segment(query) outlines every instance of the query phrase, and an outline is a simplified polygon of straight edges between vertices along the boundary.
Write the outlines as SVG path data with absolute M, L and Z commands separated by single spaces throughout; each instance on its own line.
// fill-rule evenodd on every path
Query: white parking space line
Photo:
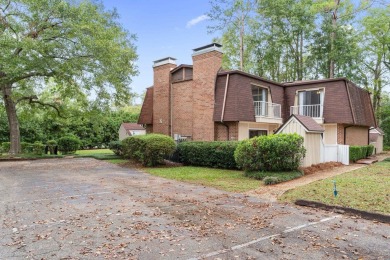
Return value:
M 341 215 L 336 215 L 331 217 L 322 219 L 320 221 L 307 223 L 305 224 L 290 228 L 285 230 L 281 233 L 274 234 L 272 235 L 266 236 L 250 241 L 246 243 L 234 246 L 224 249 L 215 251 L 198 257 L 190 258 L 187 260 L 198 260 L 206 258 L 212 257 L 232 251 L 238 250 L 249 246 L 257 243 L 271 238 L 280 236 L 283 234 L 289 233 L 295 231 L 306 228 L 307 227 L 319 224 L 336 219 L 341 217 Z

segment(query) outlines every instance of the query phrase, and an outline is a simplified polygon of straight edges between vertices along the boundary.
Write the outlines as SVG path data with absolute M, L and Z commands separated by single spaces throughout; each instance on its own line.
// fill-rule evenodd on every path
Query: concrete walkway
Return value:
M 326 170 L 317 172 L 313 174 L 303 176 L 303 177 L 287 182 L 282 183 L 274 185 L 267 186 L 263 186 L 255 190 L 250 191 L 246 193 L 247 195 L 254 196 L 274 202 L 277 201 L 277 198 L 287 191 L 291 189 L 311 183 L 320 180 L 328 178 L 352 171 L 360 168 L 367 167 L 367 165 L 361 164 L 350 164 L 352 165 L 338 167 L 330 170 Z M 378 161 L 381 161 L 389 157 L 390 157 L 390 153 L 384 153 L 376 156 Z

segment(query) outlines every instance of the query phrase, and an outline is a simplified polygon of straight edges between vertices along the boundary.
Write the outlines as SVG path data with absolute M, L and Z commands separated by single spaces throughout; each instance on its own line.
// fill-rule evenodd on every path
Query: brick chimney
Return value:
M 176 59 L 171 57 L 166 58 L 154 61 L 153 69 L 154 73 L 153 96 L 153 132 L 168 135 L 170 135 L 170 71 L 176 67 Z
M 213 115 L 215 98 L 214 93 L 216 76 L 222 64 L 222 56 L 223 54 L 221 49 L 222 45 L 215 43 L 213 43 L 208 45 L 194 49 L 192 57 L 193 61 L 193 136 L 193 140 L 197 140 L 214 141 L 214 126 Z

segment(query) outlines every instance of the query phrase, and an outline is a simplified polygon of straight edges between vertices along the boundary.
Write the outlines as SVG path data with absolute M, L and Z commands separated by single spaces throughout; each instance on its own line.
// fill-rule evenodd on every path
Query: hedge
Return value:
M 145 166 L 155 166 L 163 162 L 163 160 L 173 154 L 175 150 L 176 146 L 174 140 L 170 137 L 165 135 L 159 134 L 149 134 L 145 135 L 140 135 L 132 136 L 127 138 L 122 141 L 123 156 L 126 158 L 134 159 L 140 162 Z
M 283 134 L 263 136 L 256 137 L 242 142 L 238 145 L 234 155 L 238 167 L 246 171 L 289 171 L 298 169 L 301 160 L 304 156 L 306 151 L 303 145 L 303 138 L 297 134 Z
M 374 146 L 372 145 L 366 145 L 364 146 L 350 146 L 349 149 L 349 157 L 350 161 L 355 162 L 361 159 L 367 158 L 367 157 L 372 155 L 374 150 Z
M 231 169 L 238 168 L 234 158 L 234 152 L 239 142 L 229 141 L 215 141 L 211 142 L 193 141 L 179 143 L 177 147 L 177 154 L 179 158 L 179 161 L 187 165 L 200 166 L 218 168 L 222 168 Z

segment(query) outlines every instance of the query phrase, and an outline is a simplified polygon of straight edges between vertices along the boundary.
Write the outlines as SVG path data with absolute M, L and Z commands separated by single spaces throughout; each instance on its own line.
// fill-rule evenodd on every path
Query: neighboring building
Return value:
M 135 123 L 122 123 L 119 129 L 119 140 L 122 140 L 128 137 L 136 135 L 142 135 L 146 134 L 146 130 L 142 125 Z
M 161 133 L 177 138 L 184 137 L 191 140 L 213 141 L 218 140 L 241 140 L 260 135 L 272 134 L 286 122 L 293 115 L 299 115 L 311 117 L 313 122 L 325 131 L 321 134 L 324 144 L 368 145 L 369 141 L 369 129 L 376 126 L 374 115 L 369 92 L 357 86 L 345 78 L 303 81 L 280 83 L 239 71 L 221 71 L 222 57 L 221 45 L 215 43 L 194 49 L 193 56 L 193 65 L 176 65 L 176 60 L 171 57 L 155 61 L 153 66 L 154 76 L 154 85 L 147 89 L 146 95 L 138 122 L 146 127 L 147 132 Z
M 369 140 L 370 138 L 370 144 L 374 145 L 375 149 L 375 154 L 382 153 L 383 151 L 383 144 L 384 134 L 383 130 L 378 127 L 379 128 L 374 128 L 370 129 Z

